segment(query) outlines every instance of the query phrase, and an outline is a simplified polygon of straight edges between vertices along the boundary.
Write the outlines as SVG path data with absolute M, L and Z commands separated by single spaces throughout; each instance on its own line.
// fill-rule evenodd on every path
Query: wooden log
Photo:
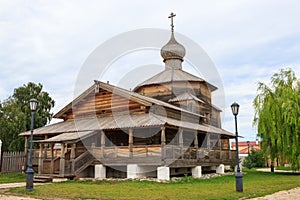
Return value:
M 131 128 L 129 128 L 129 137 L 128 141 L 129 145 L 130 158 L 132 158 L 132 154 L 133 150 L 132 152 L 133 142 L 133 129 Z
M 38 145 L 40 146 L 39 153 L 38 169 L 38 174 L 42 174 L 43 173 L 42 169 L 43 171 L 43 144 L 41 143 Z

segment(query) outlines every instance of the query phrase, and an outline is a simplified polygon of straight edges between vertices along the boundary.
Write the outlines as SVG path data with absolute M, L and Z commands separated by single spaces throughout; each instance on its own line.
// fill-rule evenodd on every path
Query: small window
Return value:
M 193 101 L 189 102 L 188 101 L 187 109 L 188 111 L 195 112 L 196 110 L 196 103 Z

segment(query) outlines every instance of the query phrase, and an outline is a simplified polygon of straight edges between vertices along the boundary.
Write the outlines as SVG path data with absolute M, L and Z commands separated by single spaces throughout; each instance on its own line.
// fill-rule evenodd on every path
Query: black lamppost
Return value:
M 250 156 L 250 141 L 247 141 L 248 149 L 248 158 L 249 156 L 248 161 L 248 169 L 252 168 L 250 166 L 250 160 L 249 162 Z
M 235 101 L 231 106 L 232 112 L 235 118 L 235 128 L 236 138 L 235 136 L 236 144 L 236 160 L 237 166 L 236 179 L 236 191 L 239 192 L 243 192 L 243 188 L 242 173 L 240 171 L 239 161 L 238 144 L 238 139 L 237 122 L 237 117 L 239 110 L 239 103 L 238 105 Z
M 34 114 L 36 110 L 38 102 L 36 99 L 31 99 L 29 103 L 30 104 L 31 116 L 31 127 L 30 144 L 30 157 L 28 167 L 26 173 L 26 190 L 31 191 L 33 190 L 33 184 L 34 172 L 32 168 L 32 148 L 33 136 L 34 118 Z

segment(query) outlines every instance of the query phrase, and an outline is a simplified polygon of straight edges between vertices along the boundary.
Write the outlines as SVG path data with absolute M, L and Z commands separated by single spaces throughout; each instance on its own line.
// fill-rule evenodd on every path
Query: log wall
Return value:
M 131 114 L 141 114 L 147 112 L 146 107 L 138 103 L 126 98 L 112 93 L 102 89 L 99 89 L 100 92 L 92 93 L 87 96 L 82 100 L 74 105 L 73 106 L 72 111 L 67 112 L 64 118 L 65 120 L 74 118 L 74 116 L 79 118 L 83 118 L 93 116 L 110 116 L 115 113 L 129 112 Z

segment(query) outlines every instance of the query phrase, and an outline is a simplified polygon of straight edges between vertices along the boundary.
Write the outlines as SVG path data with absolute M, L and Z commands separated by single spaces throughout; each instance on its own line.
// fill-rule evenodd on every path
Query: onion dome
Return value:
M 164 60 L 163 59 L 164 63 L 166 60 L 174 59 L 178 59 L 182 61 L 183 61 L 183 57 L 184 57 L 186 52 L 184 46 L 177 42 L 174 36 L 174 34 L 172 30 L 170 41 L 169 39 L 168 43 L 161 48 L 161 56 L 162 56 Z

